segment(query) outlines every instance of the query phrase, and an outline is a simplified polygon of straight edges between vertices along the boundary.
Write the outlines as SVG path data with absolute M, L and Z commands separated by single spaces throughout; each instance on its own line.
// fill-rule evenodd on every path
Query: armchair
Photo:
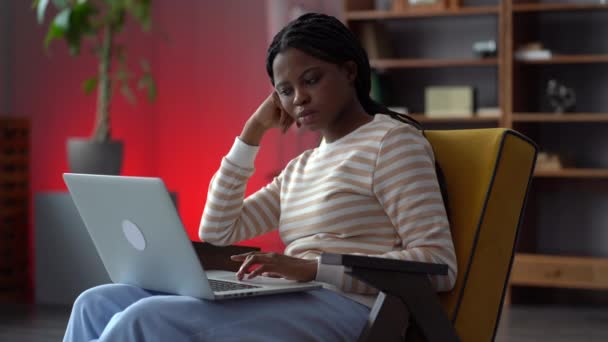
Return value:
M 458 275 L 454 289 L 449 292 L 436 294 L 431 287 L 428 274 L 447 274 L 447 265 L 400 261 L 351 255 L 325 254 L 321 256 L 321 263 L 346 266 L 348 273 L 381 291 L 371 311 L 368 323 L 360 335 L 359 341 L 459 341 L 490 341 L 494 339 L 512 263 L 517 236 L 536 159 L 537 147 L 533 142 L 513 130 L 498 128 L 452 131 L 427 131 L 426 135 L 433 147 L 436 158 L 443 171 L 448 194 L 449 219 L 457 257 Z

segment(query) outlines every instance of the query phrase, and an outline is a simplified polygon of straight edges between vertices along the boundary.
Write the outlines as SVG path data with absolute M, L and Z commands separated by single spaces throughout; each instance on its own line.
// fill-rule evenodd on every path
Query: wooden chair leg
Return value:
M 381 291 L 371 310 L 369 318 L 367 323 L 359 337 L 359 342 L 384 341 L 403 341 L 409 318 L 409 314 L 403 302 L 398 297 L 382 292 Z
M 384 304 L 390 305 L 391 309 L 386 311 L 397 310 L 395 314 L 386 314 L 391 320 L 394 316 L 406 314 L 411 316 L 411 322 L 417 326 L 426 340 L 430 342 L 445 342 L 460 341 L 451 323 L 440 302 L 439 298 L 433 289 L 426 274 L 394 273 L 387 277 L 387 272 L 363 268 L 353 267 L 347 273 L 371 285 L 382 289 L 397 299 L 383 298 Z M 395 334 L 402 340 L 402 329 L 397 329 Z M 396 310 L 397 303 L 405 308 Z M 408 321 L 400 323 L 407 327 Z M 377 318 L 374 323 L 381 322 Z M 377 300 L 376 304 L 380 305 Z
M 412 318 L 412 322 L 418 327 L 425 338 L 428 342 L 437 341 L 445 342 L 452 341 L 458 341 L 460 340 L 456 334 L 451 322 L 440 304 L 439 298 L 436 293 L 431 287 L 429 279 L 425 276 L 412 277 L 404 284 L 403 289 L 400 295 L 407 306 Z

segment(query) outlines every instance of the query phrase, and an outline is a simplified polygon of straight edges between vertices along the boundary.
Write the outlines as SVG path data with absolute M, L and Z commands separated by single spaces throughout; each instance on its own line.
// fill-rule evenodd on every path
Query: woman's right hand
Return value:
M 268 129 L 275 128 L 280 128 L 284 134 L 295 121 L 282 107 L 277 93 L 274 90 L 262 103 L 254 113 L 248 120 L 241 134 L 240 139 L 247 144 L 257 146 L 260 142 L 264 134 Z
M 285 111 L 281 105 L 279 97 L 275 90 L 263 101 L 263 102 L 258 108 L 252 116 L 251 119 L 256 120 L 260 124 L 267 129 L 274 128 L 280 128 L 284 134 L 294 122 L 294 119 Z

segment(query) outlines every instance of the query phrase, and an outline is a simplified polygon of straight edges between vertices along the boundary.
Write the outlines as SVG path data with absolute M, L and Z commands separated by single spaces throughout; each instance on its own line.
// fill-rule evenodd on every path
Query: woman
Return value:
M 407 118 L 393 113 L 370 99 L 370 67 L 366 54 L 352 33 L 335 18 L 319 14 L 306 14 L 289 24 L 276 35 L 268 51 L 267 70 L 274 89 L 249 119 L 211 182 L 199 232 L 201 239 L 214 244 L 227 245 L 277 229 L 286 246 L 285 254 L 267 253 L 251 253 L 233 256 L 233 260 L 244 262 L 236 275 L 239 279 L 256 277 L 261 274 L 301 281 L 317 280 L 325 284 L 324 289 L 307 292 L 214 302 L 185 297 L 159 294 L 130 286 L 116 284 L 97 287 L 84 292 L 75 303 L 65 337 L 65 341 L 108 340 L 147 340 L 332 341 L 355 340 L 363 328 L 377 291 L 344 274 L 343 267 L 318 264 L 321 252 L 358 254 L 397 259 L 441 263 L 449 265 L 448 276 L 433 276 L 430 280 L 438 292 L 452 289 L 456 275 L 456 261 L 445 209 L 435 171 L 432 148 L 418 128 L 394 118 Z M 322 145 L 299 155 L 267 186 L 245 199 L 244 192 L 248 178 L 252 175 L 255 156 L 261 139 L 269 129 L 280 128 L 284 132 L 294 123 L 307 129 L 319 131 L 323 137 Z

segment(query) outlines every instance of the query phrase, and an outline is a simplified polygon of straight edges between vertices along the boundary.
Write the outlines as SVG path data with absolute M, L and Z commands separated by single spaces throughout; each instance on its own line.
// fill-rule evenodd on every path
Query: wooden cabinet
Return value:
M 29 202 L 29 125 L 28 120 L 0 117 L 0 301 L 8 300 L 15 301 L 24 298 L 27 282 L 27 267 L 28 245 L 27 241 Z
M 593 289 L 603 289 L 608 288 L 608 260 L 600 259 L 601 258 L 552 256 L 519 253 L 515 258 L 515 264 L 518 266 L 513 268 L 511 276 L 511 280 L 514 284 L 531 286 L 574 288 Z
M 561 168 L 539 166 L 535 173 L 512 273 L 511 285 L 553 288 L 608 289 L 606 274 L 608 262 L 608 171 L 608 36 L 608 5 L 582 0 L 545 0 L 539 1 L 503 0 L 465 0 L 444 2 L 447 7 L 412 10 L 390 1 L 345 0 L 343 20 L 369 50 L 370 61 L 382 90 L 382 102 L 389 106 L 405 107 L 429 129 L 448 129 L 494 127 L 513 128 L 527 135 L 539 144 L 541 151 L 560 156 Z M 424 88 L 436 85 L 469 85 L 476 90 L 475 107 L 498 107 L 500 115 L 495 118 L 473 114 L 469 117 L 433 119 L 425 116 Z M 567 113 L 556 114 L 547 97 L 547 86 L 552 79 L 573 90 L 577 105 Z M 523 58 L 516 52 L 529 43 L 538 43 L 551 52 L 549 58 Z M 473 53 L 474 42 L 494 40 L 498 50 L 496 55 L 482 58 Z M 383 44 L 369 44 L 370 35 Z M 382 10 L 376 7 L 383 3 L 387 5 Z

